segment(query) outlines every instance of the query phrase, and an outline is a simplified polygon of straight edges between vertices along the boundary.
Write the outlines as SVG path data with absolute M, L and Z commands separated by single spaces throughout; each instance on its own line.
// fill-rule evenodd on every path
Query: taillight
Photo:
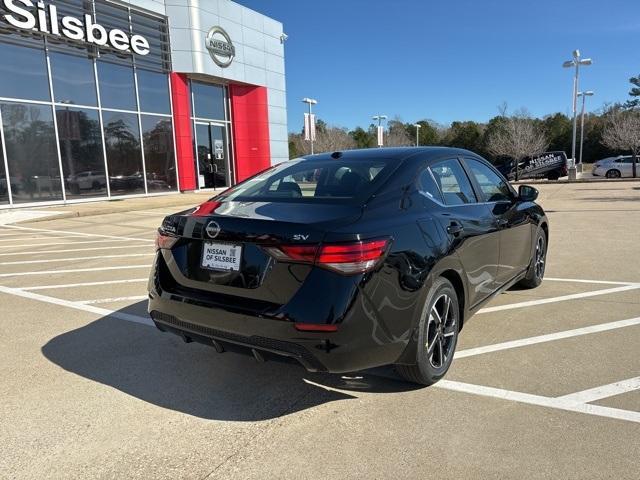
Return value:
M 156 250 L 163 249 L 170 249 L 174 246 L 178 239 L 178 237 L 166 234 L 159 229 L 156 234 L 155 245 Z
M 376 239 L 347 243 L 342 243 L 315 245 L 284 245 L 277 247 L 270 247 L 266 250 L 273 256 L 279 260 L 312 264 L 346 274 L 364 273 L 374 268 L 385 254 L 389 243 L 389 239 Z

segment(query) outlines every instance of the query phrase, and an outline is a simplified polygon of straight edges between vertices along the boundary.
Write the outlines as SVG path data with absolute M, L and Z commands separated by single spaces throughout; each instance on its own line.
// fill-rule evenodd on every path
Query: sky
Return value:
M 587 111 L 600 109 L 605 103 L 626 101 L 630 87 L 628 78 L 640 74 L 640 15 L 637 0 L 449 0 L 236 0 L 241 4 L 282 22 L 286 33 L 285 54 L 289 131 L 300 131 L 306 106 L 300 101 L 304 96 L 318 99 L 317 116 L 330 124 L 344 127 L 369 126 L 373 114 L 385 114 L 410 123 L 427 118 L 446 125 L 455 120 L 486 121 L 497 114 L 499 105 L 506 101 L 510 111 L 525 107 L 535 117 L 557 112 L 570 114 L 573 70 L 562 68 L 563 61 L 569 60 L 574 49 L 593 59 L 593 65 L 580 69 L 580 89 L 596 91 L 595 96 L 587 99 Z

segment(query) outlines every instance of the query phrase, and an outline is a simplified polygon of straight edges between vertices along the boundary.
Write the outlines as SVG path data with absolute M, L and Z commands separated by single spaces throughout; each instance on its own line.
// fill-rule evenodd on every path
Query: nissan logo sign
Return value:
M 207 32 L 205 43 L 212 59 L 217 65 L 223 68 L 228 67 L 231 63 L 235 55 L 235 48 L 233 45 L 229 36 L 224 29 L 218 26 L 214 26 Z
M 220 232 L 222 230 L 221 229 L 218 223 L 214 221 L 211 221 L 206 225 L 205 230 L 207 234 L 210 238 L 216 238 Z

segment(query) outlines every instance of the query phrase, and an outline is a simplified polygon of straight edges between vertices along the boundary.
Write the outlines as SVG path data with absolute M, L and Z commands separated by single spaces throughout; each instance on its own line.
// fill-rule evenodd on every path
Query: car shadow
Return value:
M 186 344 L 177 336 L 159 331 L 153 327 L 106 316 L 84 326 L 53 338 L 42 347 L 42 353 L 49 360 L 63 369 L 88 379 L 111 387 L 151 404 L 206 419 L 234 421 L 255 421 L 275 418 L 333 401 L 354 398 L 348 391 L 381 393 L 413 390 L 421 387 L 401 381 L 390 369 L 378 369 L 350 375 L 310 373 L 296 364 L 281 362 L 258 363 L 251 357 L 233 353 L 217 354 L 214 348 L 195 343 Z M 138 315 L 144 310 L 146 302 L 141 302 L 118 311 L 124 313 Z

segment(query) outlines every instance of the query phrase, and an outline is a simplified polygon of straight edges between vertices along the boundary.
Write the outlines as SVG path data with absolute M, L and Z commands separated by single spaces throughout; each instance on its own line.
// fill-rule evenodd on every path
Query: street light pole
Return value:
M 421 125 L 417 123 L 413 125 L 416 127 L 416 147 L 420 146 L 419 145 L 419 130 L 421 127 Z
M 573 59 L 564 62 L 562 67 L 567 68 L 575 67 L 575 71 L 573 85 L 573 102 L 572 106 L 573 120 L 572 143 L 572 163 L 570 167 L 570 179 L 572 175 L 575 177 L 576 169 L 576 147 L 577 125 L 577 98 L 579 83 L 579 68 L 582 64 L 586 66 L 592 64 L 592 60 L 589 58 L 582 59 L 579 50 L 573 50 Z
M 379 148 L 383 146 L 383 139 L 381 134 L 382 122 L 382 121 L 387 119 L 387 115 L 383 115 L 377 114 L 379 115 L 375 115 L 371 118 L 374 120 L 377 120 L 378 124 L 378 128 L 377 132 L 378 136 L 378 146 Z
M 316 105 L 318 103 L 317 100 L 310 98 L 306 97 L 302 99 L 302 102 L 308 104 L 308 114 L 309 118 L 308 125 L 308 133 L 309 137 L 311 154 L 314 155 L 314 148 L 315 126 L 315 122 L 313 122 L 312 111 L 312 105 Z
M 582 92 L 578 92 L 577 96 L 582 97 L 581 120 L 580 144 L 579 161 L 579 165 L 582 165 L 583 150 L 584 132 L 584 123 L 585 105 L 585 101 L 587 96 L 593 96 L 595 92 L 591 91 L 586 91 Z

